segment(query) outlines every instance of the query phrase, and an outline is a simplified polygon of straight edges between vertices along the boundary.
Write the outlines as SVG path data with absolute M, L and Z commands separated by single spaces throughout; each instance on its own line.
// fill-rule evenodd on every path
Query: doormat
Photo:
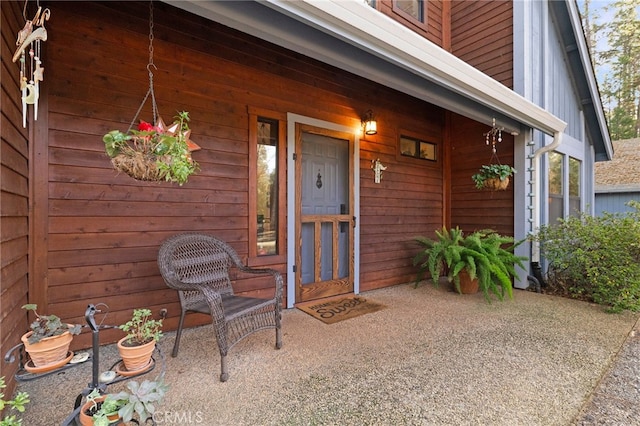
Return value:
M 299 309 L 322 321 L 327 324 L 331 324 L 383 309 L 386 306 L 360 296 L 342 296 L 342 297 L 310 302 L 295 306 Z

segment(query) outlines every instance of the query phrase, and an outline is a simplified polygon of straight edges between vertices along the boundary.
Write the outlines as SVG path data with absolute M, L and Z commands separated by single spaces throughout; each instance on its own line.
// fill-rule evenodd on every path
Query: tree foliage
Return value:
M 609 3 L 600 11 L 593 10 L 591 0 L 583 0 L 583 25 L 594 64 L 611 136 L 613 140 L 628 139 L 640 136 L 640 20 L 637 13 L 640 8 L 640 0 L 617 0 Z

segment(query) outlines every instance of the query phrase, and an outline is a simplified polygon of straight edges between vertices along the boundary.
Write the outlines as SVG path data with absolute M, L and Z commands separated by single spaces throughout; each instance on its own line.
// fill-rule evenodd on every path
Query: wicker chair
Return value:
M 283 282 L 280 273 L 271 269 L 253 269 L 243 265 L 237 253 L 226 243 L 212 236 L 200 234 L 179 234 L 164 241 L 159 249 L 158 262 L 160 271 L 168 287 L 178 291 L 181 307 L 181 314 L 172 355 L 177 356 L 186 312 L 197 312 L 211 315 L 221 358 L 221 371 L 220 380 L 224 383 L 228 378 L 228 370 L 226 360 L 227 352 L 240 340 L 257 331 L 265 329 L 276 329 L 276 349 L 282 348 L 281 325 L 281 309 L 283 289 Z M 274 296 L 270 299 L 264 299 L 236 296 L 232 287 L 232 279 L 230 274 L 234 267 L 239 273 L 269 275 L 275 282 Z

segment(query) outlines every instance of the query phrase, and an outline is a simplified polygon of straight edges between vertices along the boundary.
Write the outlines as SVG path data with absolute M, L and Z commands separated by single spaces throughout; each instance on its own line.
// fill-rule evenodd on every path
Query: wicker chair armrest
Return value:
M 210 287 L 205 285 L 199 286 L 195 285 L 194 287 L 203 293 L 209 305 L 211 312 L 213 318 L 215 323 L 224 323 L 224 311 L 222 302 L 222 298 L 221 294 L 217 291 Z
M 243 265 L 238 266 L 238 268 L 242 272 L 250 274 L 263 275 L 269 274 L 274 278 L 275 284 L 275 298 L 281 300 L 283 293 L 283 280 L 282 276 L 279 271 L 269 268 L 253 268 Z

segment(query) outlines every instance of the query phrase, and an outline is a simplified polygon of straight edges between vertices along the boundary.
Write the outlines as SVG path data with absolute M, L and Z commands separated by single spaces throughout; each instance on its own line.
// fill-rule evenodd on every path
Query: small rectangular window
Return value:
M 412 157 L 426 160 L 437 161 L 436 144 L 405 136 L 400 136 L 400 152 L 402 156 Z

